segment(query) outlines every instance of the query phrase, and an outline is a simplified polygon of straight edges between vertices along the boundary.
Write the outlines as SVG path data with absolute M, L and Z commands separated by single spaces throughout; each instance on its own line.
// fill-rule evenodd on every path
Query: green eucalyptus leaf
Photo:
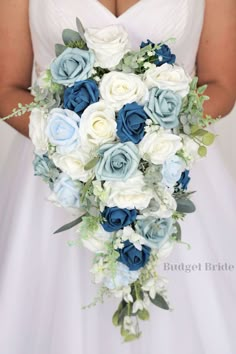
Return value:
M 163 309 L 168 310 L 169 310 L 169 306 L 163 296 L 159 294 L 156 294 L 155 298 L 153 299 L 150 297 L 151 302 L 155 305 Z
M 208 134 L 208 131 L 207 131 L 203 129 L 197 129 L 196 131 L 191 134 L 194 136 L 198 136 L 202 137 L 207 134 Z
M 120 332 L 122 337 L 127 338 L 125 337 L 129 336 L 130 333 L 126 330 L 125 330 L 123 326 L 121 326 Z
M 67 45 L 71 42 L 73 42 L 80 41 L 81 39 L 81 38 L 78 32 L 75 31 L 70 29 L 66 29 L 64 30 L 63 31 L 62 36 L 64 44 Z
M 178 199 L 177 202 L 177 211 L 181 213 L 191 213 L 195 212 L 196 208 L 193 202 L 189 199 Z
M 119 312 L 118 315 L 118 325 L 122 325 L 124 321 L 125 316 L 127 316 L 129 311 L 127 303 L 126 306 L 125 304 Z
M 112 321 L 113 325 L 117 327 L 118 325 L 119 327 L 119 311 L 117 310 L 114 314 L 112 318 Z
M 192 134 L 194 134 L 198 129 L 199 131 L 199 126 L 197 125 L 193 125 L 191 128 Z
M 150 316 L 149 312 L 145 309 L 141 310 L 139 310 L 137 314 L 139 319 L 143 320 L 146 321 L 144 320 L 149 320 Z
M 86 170 L 86 171 L 91 169 L 94 168 L 99 160 L 99 158 L 101 157 L 97 156 L 91 160 L 85 165 L 84 170 Z
M 84 213 L 83 215 L 71 222 L 63 226 L 54 232 L 53 234 L 55 234 L 63 232 L 72 228 L 81 222 L 83 217 L 84 217 Z
M 91 177 L 85 184 L 82 189 L 81 192 L 81 202 L 83 203 L 85 199 L 87 193 L 92 183 L 93 179 L 93 177 Z
M 124 340 L 125 342 L 129 342 L 137 339 L 140 337 L 140 334 L 134 335 L 136 334 L 129 334 L 125 336 L 124 335 Z
M 205 146 L 201 145 L 198 149 L 198 153 L 200 157 L 205 157 L 207 154 L 207 148 Z
M 67 47 L 61 44 L 56 44 L 55 47 L 55 52 L 57 57 L 63 53 Z
M 215 137 L 216 136 L 212 133 L 208 132 L 203 138 L 202 141 L 203 144 L 208 146 L 214 143 Z

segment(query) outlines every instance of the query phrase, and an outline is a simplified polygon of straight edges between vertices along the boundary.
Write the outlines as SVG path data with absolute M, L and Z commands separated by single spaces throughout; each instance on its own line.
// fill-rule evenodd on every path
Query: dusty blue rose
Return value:
M 167 241 L 171 234 L 173 229 L 172 228 L 173 223 L 172 218 L 169 218 L 157 219 L 153 217 L 146 217 L 148 218 L 138 220 L 136 224 L 136 229 L 137 233 L 138 233 L 146 239 L 146 244 L 152 248 L 156 248 L 158 249 Z
M 99 92 L 98 87 L 95 81 L 93 80 L 84 80 L 82 81 L 77 82 L 72 86 L 67 88 L 64 93 L 64 107 L 71 110 L 75 112 L 80 116 L 81 116 L 83 112 L 87 107 L 93 103 L 97 102 L 99 98 Z
M 185 163 L 184 163 L 183 159 L 178 156 L 175 155 L 165 161 L 162 168 L 163 183 L 167 186 L 170 187 L 174 186 L 176 183 L 180 178 L 183 171 L 185 167 Z
M 53 190 L 56 196 L 57 201 L 62 207 L 67 208 L 79 208 L 80 206 L 80 192 L 81 184 L 78 182 L 72 180 L 67 174 L 63 173 L 61 173 L 59 177 L 55 182 L 53 188 Z
M 144 111 L 143 107 L 134 102 L 135 103 L 127 104 L 119 111 L 117 119 L 117 134 L 121 142 L 131 141 L 135 144 L 138 144 L 142 139 L 144 135 L 144 131 L 145 123 L 147 116 Z
M 182 104 L 182 100 L 181 96 L 174 92 L 170 90 L 162 90 L 158 88 L 154 87 L 150 91 L 149 101 L 145 105 L 144 109 L 147 114 L 152 120 L 154 123 L 158 124 L 166 129 L 176 128 L 179 124 L 179 118 L 178 118 Z
M 137 210 L 133 209 L 134 210 L 122 209 L 121 209 L 117 207 L 113 207 L 111 208 L 105 207 L 104 212 L 103 210 L 102 215 L 105 220 L 102 224 L 103 229 L 108 232 L 112 232 L 117 231 L 133 223 L 135 220 L 137 216 Z
M 35 157 L 33 161 L 34 173 L 35 176 L 40 176 L 47 184 L 48 182 L 51 188 L 53 182 L 59 175 L 59 171 L 52 161 L 52 160 L 49 159 L 47 155 L 41 155 L 43 156 L 35 155 Z
M 136 248 L 130 241 L 125 241 L 124 243 L 124 247 L 121 249 L 117 249 L 117 250 L 120 254 L 118 261 L 124 264 L 132 271 L 136 271 L 145 266 L 149 259 L 151 250 L 148 246 L 142 245 L 142 249 L 141 251 Z
M 89 51 L 76 48 L 68 48 L 64 51 L 52 62 L 50 67 L 53 81 L 59 84 L 66 85 L 70 85 L 77 81 L 84 80 L 88 79 L 92 68 L 94 63 L 94 57 L 93 53 Z
M 176 57 L 174 54 L 172 54 L 170 49 L 168 45 L 164 44 L 162 44 L 160 49 L 156 49 L 155 51 L 155 55 L 156 59 L 154 62 L 154 63 L 156 66 L 160 66 L 164 64 L 164 63 L 173 64 L 175 63 Z M 148 42 L 142 42 L 140 47 L 142 48 L 148 45 L 151 45 L 153 49 L 155 45 L 155 44 L 149 40 L 146 41 Z
M 183 190 L 187 190 L 189 182 L 190 182 L 191 178 L 189 176 L 189 170 L 186 169 L 186 170 L 182 172 L 180 179 L 178 181 L 178 186 L 180 186 Z
M 137 171 L 140 159 L 138 148 L 131 142 L 125 142 L 127 143 L 106 144 L 101 147 L 99 151 L 100 159 L 96 166 L 95 170 L 96 178 L 99 180 L 126 180 L 130 177 Z
M 80 141 L 79 136 L 79 130 L 78 126 L 80 118 L 77 114 L 72 111 L 66 109 L 56 108 L 51 111 L 49 115 L 48 122 L 46 130 L 46 134 L 51 144 L 56 146 L 58 152 L 62 153 L 68 153 L 75 149 L 79 142 Z

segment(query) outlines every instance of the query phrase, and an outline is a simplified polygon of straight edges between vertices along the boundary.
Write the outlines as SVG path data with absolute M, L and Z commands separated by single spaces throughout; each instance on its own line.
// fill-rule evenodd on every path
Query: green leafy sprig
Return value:
M 145 47 L 141 48 L 137 51 L 131 51 L 126 54 L 116 68 L 118 70 L 129 73 L 142 74 L 150 67 L 150 64 L 152 64 L 157 60 L 156 56 L 155 51 L 161 48 L 162 45 L 166 43 L 175 40 L 171 38 L 168 41 L 153 45 L 151 44 L 146 45 Z

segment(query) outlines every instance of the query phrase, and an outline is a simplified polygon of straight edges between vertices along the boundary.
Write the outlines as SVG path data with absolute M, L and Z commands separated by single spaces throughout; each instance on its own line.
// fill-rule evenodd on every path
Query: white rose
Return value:
M 47 152 L 48 146 L 48 140 L 47 136 L 45 132 L 47 124 L 47 116 L 45 112 L 44 111 L 37 108 L 34 108 L 31 113 L 30 116 L 29 131 L 29 135 L 35 148 L 35 153 L 39 155 L 42 155 Z
M 96 61 L 95 65 L 104 68 L 110 69 L 118 65 L 123 56 L 128 52 L 129 48 L 128 34 L 125 30 L 122 25 L 111 25 L 101 29 L 97 28 L 87 28 L 84 33 L 86 40 L 88 48 L 94 51 L 95 55 Z
M 91 160 L 91 156 L 85 152 L 81 150 L 77 150 L 70 153 L 66 155 L 62 155 L 57 153 L 53 154 L 52 157 L 51 157 L 55 165 L 68 175 L 74 180 L 79 180 L 83 182 L 87 182 L 89 178 L 93 177 L 93 170 L 88 170 L 87 172 L 84 168 L 87 163 Z
M 147 208 L 152 197 L 152 192 L 150 189 L 146 188 L 142 173 L 138 171 L 135 175 L 124 182 L 120 181 L 106 181 L 104 184 L 104 189 L 107 194 L 107 199 L 105 202 L 106 206 L 111 207 L 118 206 L 116 207 L 122 208 L 133 209 L 135 208 L 140 210 Z
M 136 102 L 143 105 L 148 98 L 148 90 L 147 88 L 139 76 L 132 73 L 126 73 L 114 71 L 104 75 L 100 83 L 100 93 L 102 98 L 110 105 L 116 110 L 114 111 L 119 111 L 125 104 L 129 103 Z
M 158 67 L 154 65 L 149 69 L 145 73 L 143 79 L 148 88 L 150 89 L 154 87 L 157 87 L 161 89 L 171 90 L 177 93 L 182 97 L 186 96 L 189 92 L 189 84 L 191 81 L 191 77 L 186 73 L 185 73 L 184 69 L 176 65 L 171 65 L 166 63 Z
M 179 150 L 182 148 L 181 138 L 178 136 L 165 131 L 165 130 L 161 128 L 157 131 L 147 133 L 139 144 L 139 148 L 140 154 L 143 159 L 151 162 L 154 164 L 162 164 L 169 158 L 174 155 Z
M 116 132 L 117 126 L 115 119 L 115 113 L 113 109 L 107 105 L 104 101 L 101 101 L 90 105 L 83 113 L 81 117 L 80 124 L 80 129 L 81 143 L 84 149 L 88 149 L 92 144 L 95 148 L 96 147 L 115 140 L 116 136 Z
M 90 237 L 86 238 L 81 237 L 81 240 L 84 246 L 92 252 L 97 253 L 106 253 L 107 251 L 106 243 L 112 240 L 113 233 L 107 232 L 101 227 L 103 226 L 99 226 L 98 230 Z M 79 227 L 78 230 L 79 232 Z

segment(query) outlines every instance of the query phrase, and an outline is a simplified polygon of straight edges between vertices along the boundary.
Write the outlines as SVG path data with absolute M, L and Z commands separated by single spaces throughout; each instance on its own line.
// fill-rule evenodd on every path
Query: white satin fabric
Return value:
M 111 325 L 111 316 L 118 303 L 113 300 L 88 310 L 81 310 L 82 306 L 91 302 L 96 292 L 96 287 L 92 285 L 89 271 L 92 256 L 86 250 L 75 247 L 68 247 L 66 241 L 74 238 L 73 231 L 56 236 L 52 235 L 53 231 L 71 218 L 66 213 L 47 202 L 48 189 L 39 178 L 33 177 L 32 162 L 32 147 L 29 141 L 16 134 L 6 157 L 1 150 L 3 164 L 0 170 L 0 186 L 1 190 L 0 215 L 0 353 L 7 354 L 156 354 L 235 354 L 235 316 L 233 312 L 235 297 L 235 271 L 205 271 L 204 262 L 235 264 L 235 203 L 236 189 L 217 146 L 211 148 L 207 159 L 200 161 L 193 171 L 191 189 L 198 190 L 194 198 L 198 211 L 187 218 L 183 226 L 183 239 L 193 245 L 190 251 L 184 246 L 178 246 L 168 261 L 175 264 L 200 264 L 203 270 L 190 273 L 179 271 L 164 271 L 164 266 L 160 267 L 160 273 L 164 273 L 170 279 L 169 294 L 174 311 L 166 312 L 153 307 L 150 322 L 142 324 L 143 336 L 138 342 L 122 345 L 118 330 Z M 75 28 L 75 16 L 79 17 L 85 26 L 103 26 L 114 23 L 122 23 L 128 31 L 134 47 L 147 38 L 156 42 L 171 37 L 177 37 L 176 44 L 172 45 L 178 61 L 190 74 L 194 68 L 204 12 L 204 0 L 141 0 L 118 19 L 96 0 L 30 0 L 30 24 L 36 64 L 41 69 L 45 69 L 54 56 L 54 44 L 61 41 L 62 28 Z

